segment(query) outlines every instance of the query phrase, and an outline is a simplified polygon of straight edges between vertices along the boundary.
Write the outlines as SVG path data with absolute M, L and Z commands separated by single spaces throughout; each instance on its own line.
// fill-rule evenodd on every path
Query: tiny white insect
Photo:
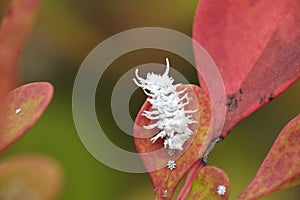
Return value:
M 176 151 L 177 150 L 172 149 L 168 149 L 168 155 L 171 156 L 175 155 Z
M 164 190 L 162 196 L 166 198 L 167 196 L 168 198 L 168 190 Z
M 217 187 L 217 191 L 218 195 L 222 196 L 225 195 L 226 191 L 226 187 L 224 185 L 220 185 Z
M 170 66 L 168 58 L 166 58 L 166 70 L 161 76 L 160 74 L 148 73 L 146 79 L 144 79 L 138 76 L 138 69 L 135 70 L 136 80 L 134 77 L 133 80 L 137 86 L 141 87 L 148 96 L 147 101 L 151 103 L 152 107 L 150 111 L 144 110 L 142 114 L 144 116 L 151 120 L 155 120 L 155 123 L 143 127 L 149 129 L 157 128 L 160 130 L 154 137 L 150 138 L 153 143 L 160 138 L 164 140 L 164 147 L 168 149 L 175 150 L 183 150 L 183 145 L 189 138 L 193 133 L 189 128 L 188 125 L 193 123 L 197 123 L 190 114 L 195 112 L 198 110 L 185 110 L 184 107 L 189 104 L 189 100 L 188 93 L 185 94 L 186 88 L 179 91 L 175 90 L 182 84 L 177 84 L 173 85 L 174 79 L 168 76 Z
M 16 109 L 15 113 L 18 114 L 21 112 L 21 108 L 17 108 L 19 109 Z
M 175 169 L 176 168 L 176 164 L 175 161 L 171 160 L 169 160 L 167 164 L 167 167 L 171 170 Z

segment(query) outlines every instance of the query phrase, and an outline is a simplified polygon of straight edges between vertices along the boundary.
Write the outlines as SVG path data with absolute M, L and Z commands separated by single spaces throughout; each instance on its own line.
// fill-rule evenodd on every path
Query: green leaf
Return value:
M 0 167 L 0 199 L 28 200 L 51 200 L 56 199 L 61 189 L 63 181 L 63 175 L 61 167 L 57 162 L 49 158 L 44 156 L 30 155 L 23 155 L 11 158 L 1 162 Z
M 42 114 L 50 102 L 53 94 L 53 88 L 50 83 L 42 82 L 38 82 L 25 85 L 18 88 L 9 93 L 6 101 L 7 103 L 5 115 L 6 117 L 4 126 L 0 127 L 0 152 L 11 144 L 15 141 L 27 131 L 38 119 Z
M 230 190 L 230 184 L 229 179 L 226 173 L 222 170 L 218 168 L 212 166 L 208 166 L 201 169 L 195 178 L 194 182 L 193 183 L 191 194 L 191 200 L 222 200 L 226 200 L 229 198 Z M 225 193 L 221 192 L 224 187 L 225 189 Z
M 274 143 L 270 151 L 261 166 L 255 177 L 244 192 L 240 195 L 238 199 L 243 200 L 251 200 L 258 199 L 272 193 L 300 184 L 300 118 L 300 114 L 289 123 L 288 123 L 282 131 Z

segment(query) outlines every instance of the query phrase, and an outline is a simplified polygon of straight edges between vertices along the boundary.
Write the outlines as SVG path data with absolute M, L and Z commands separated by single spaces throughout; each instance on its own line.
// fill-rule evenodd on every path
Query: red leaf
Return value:
M 253 112 L 267 103 L 277 96 L 300 77 L 300 1 L 296 0 L 276 0 L 271 2 L 260 0 L 247 0 L 243 1 L 233 0 L 216 1 L 214 0 L 202 0 L 200 3 L 196 12 L 193 30 L 193 38 L 203 46 L 212 57 L 219 69 L 224 81 L 228 102 L 227 101 L 228 110 L 222 134 L 224 138 L 234 126 Z M 196 64 L 200 62 L 196 55 Z M 199 73 L 199 79 L 202 84 L 202 79 Z M 195 54 L 199 53 L 195 49 Z
M 176 188 L 179 182 L 187 171 L 197 162 L 204 152 L 211 141 L 212 135 L 207 135 L 211 115 L 210 110 L 210 99 L 198 86 L 190 85 L 183 85 L 177 88 L 180 90 L 184 87 L 187 88 L 187 93 L 189 94 L 190 102 L 185 108 L 187 110 L 193 110 L 197 108 L 200 112 L 193 113 L 193 118 L 200 123 L 196 124 L 191 124 L 190 129 L 195 131 L 192 138 L 185 143 L 183 152 L 179 152 L 173 156 L 171 160 L 176 160 L 176 168 L 171 171 L 166 167 L 168 162 L 171 158 L 167 153 L 167 150 L 163 148 L 163 144 L 162 140 L 152 143 L 149 139 L 156 134 L 158 130 L 150 129 L 146 129 L 142 126 L 148 125 L 152 122 L 142 115 L 142 111 L 151 109 L 151 105 L 147 100 L 142 107 L 136 119 L 134 128 L 135 144 L 145 166 L 148 171 L 153 184 L 156 197 L 157 200 L 164 199 L 171 199 Z
M 229 198 L 230 190 L 230 186 L 229 179 L 226 173 L 222 170 L 218 168 L 212 166 L 208 166 L 201 169 L 195 179 L 193 183 L 193 185 L 191 193 L 191 200 L 209 199 L 210 200 L 226 200 Z M 221 193 L 223 188 L 225 188 L 225 194 Z
M 274 143 L 270 151 L 261 166 L 255 177 L 244 192 L 237 198 L 242 200 L 247 199 L 251 200 L 258 199 L 274 192 L 278 191 L 300 184 L 300 119 L 300 115 L 299 115 L 287 124 L 278 137 Z
M 53 93 L 53 88 L 50 83 L 40 82 L 25 85 L 18 88 L 9 93 L 7 99 L 6 99 L 8 103 L 7 108 L 8 109 L 6 113 L 7 115 L 4 126 L 0 128 L 0 152 L 14 142 L 28 130 L 38 119 L 42 114 L 48 105 L 52 97 Z
M 52 159 L 43 156 L 29 155 L 24 155 L 11 158 L 5 161 L 0 164 L 0 199 L 24 199 L 28 200 L 30 199 L 51 200 L 56 199 L 61 189 L 63 180 L 62 170 L 60 165 Z
M 39 0 L 13 0 L 9 6 L 6 12 L 1 25 L 0 30 L 0 98 L 2 103 L 3 101 L 3 96 L 7 94 L 16 84 L 17 74 L 16 66 L 22 49 L 30 31 L 31 31 L 37 12 L 39 5 Z M 3 102 L 0 107 L 0 112 L 2 111 Z

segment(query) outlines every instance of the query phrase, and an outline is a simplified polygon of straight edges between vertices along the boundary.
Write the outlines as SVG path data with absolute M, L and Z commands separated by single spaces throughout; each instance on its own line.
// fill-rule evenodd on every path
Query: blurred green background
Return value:
M 48 81 L 54 84 L 56 91 L 52 103 L 37 124 L 23 137 L 6 151 L 1 154 L 0 159 L 23 153 L 37 153 L 49 155 L 59 161 L 64 168 L 65 176 L 65 185 L 59 199 L 65 200 L 84 199 L 108 199 L 127 200 L 154 199 L 151 183 L 147 174 L 130 174 L 117 171 L 106 166 L 99 162 L 90 155 L 82 144 L 75 129 L 72 114 L 71 99 L 73 83 L 78 69 L 84 59 L 91 50 L 102 41 L 117 33 L 133 28 L 149 26 L 165 27 L 176 30 L 191 36 L 193 19 L 198 0 L 184 1 L 151 1 L 139 0 L 123 1 L 119 0 L 109 1 L 88 0 L 84 1 L 76 0 L 44 0 L 40 12 L 36 25 L 23 53 L 19 65 L 22 76 L 21 84 L 36 81 Z M 216 147 L 210 155 L 208 164 L 218 166 L 227 172 L 231 180 L 231 200 L 242 192 L 253 177 L 275 139 L 277 135 L 287 122 L 300 112 L 300 82 L 298 81 L 282 95 L 244 121 L 235 128 L 227 139 Z M 96 104 L 98 115 L 106 129 L 111 131 L 106 134 L 115 144 L 125 149 L 134 151 L 133 139 L 125 134 L 118 128 L 113 120 L 109 107 L 111 93 L 114 85 L 124 72 L 139 64 L 151 62 L 164 62 L 165 57 L 170 57 L 175 68 L 183 74 L 192 83 L 197 83 L 196 71 L 176 55 L 156 50 L 141 50 L 124 55 L 115 61 L 109 68 L 99 84 L 105 86 L 103 91 L 98 91 Z M 300 199 L 300 186 L 270 196 L 264 199 L 287 199 L 296 200 Z M 133 118 L 137 113 L 146 96 L 141 93 L 137 92 L 131 100 L 130 109 Z M 0 11 L 2 15 L 9 0 L 0 0 Z

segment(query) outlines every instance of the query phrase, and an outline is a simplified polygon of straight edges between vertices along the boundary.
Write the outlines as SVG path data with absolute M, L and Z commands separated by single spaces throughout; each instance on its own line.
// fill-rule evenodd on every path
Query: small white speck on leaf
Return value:
M 226 187 L 224 185 L 220 185 L 217 187 L 217 191 L 218 195 L 222 196 L 225 195 L 226 191 Z
M 167 164 L 167 167 L 171 170 L 175 169 L 176 168 L 176 164 L 175 161 L 171 160 L 169 160 Z
M 23 110 L 21 108 L 17 108 L 19 109 L 16 109 L 15 113 L 18 114 Z
M 168 195 L 168 190 L 164 190 L 163 193 L 163 195 L 162 196 L 166 198 Z

